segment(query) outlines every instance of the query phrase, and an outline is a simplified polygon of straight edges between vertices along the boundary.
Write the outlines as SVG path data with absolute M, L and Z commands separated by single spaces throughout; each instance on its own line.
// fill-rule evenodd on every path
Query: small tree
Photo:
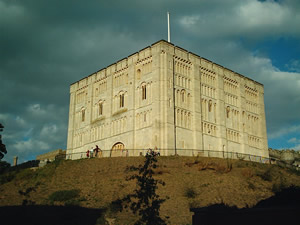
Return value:
M 0 160 L 5 156 L 3 155 L 7 153 L 6 147 L 2 142 L 2 137 L 0 133 Z M 4 127 L 0 122 L 0 132 L 2 132 Z
M 156 192 L 158 184 L 165 185 L 165 183 L 161 180 L 157 180 L 153 178 L 154 170 L 157 166 L 156 164 L 157 160 L 157 154 L 151 150 L 150 150 L 145 157 L 144 165 L 140 165 L 137 167 L 133 166 L 129 168 L 132 171 L 138 171 L 138 174 L 133 175 L 128 177 L 127 180 L 137 180 L 137 187 L 133 194 L 127 195 L 124 200 L 126 204 L 125 208 L 128 206 L 134 214 L 137 214 L 141 217 L 135 223 L 135 225 L 143 225 L 141 224 L 150 225 L 161 225 L 167 223 L 160 217 L 159 212 L 161 204 L 166 200 L 161 198 Z

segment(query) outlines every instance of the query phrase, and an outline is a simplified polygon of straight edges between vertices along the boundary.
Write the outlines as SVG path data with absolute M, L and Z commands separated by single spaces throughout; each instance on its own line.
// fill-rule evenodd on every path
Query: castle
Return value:
M 102 157 L 127 156 L 137 156 L 145 153 L 147 148 L 157 149 L 161 155 L 171 155 L 175 154 L 189 156 L 213 153 L 216 156 L 229 152 L 241 153 L 265 157 L 269 156 L 267 143 L 266 124 L 264 106 L 264 89 L 263 85 L 242 75 L 165 41 L 161 40 L 121 60 L 70 85 L 70 101 L 67 152 L 67 159 L 77 159 L 85 157 L 85 152 L 97 144 L 102 151 Z

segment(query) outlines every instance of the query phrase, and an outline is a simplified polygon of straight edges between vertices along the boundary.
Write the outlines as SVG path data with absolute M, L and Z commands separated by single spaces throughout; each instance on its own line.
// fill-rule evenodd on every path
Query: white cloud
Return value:
M 300 150 L 300 144 L 296 145 L 290 148 L 298 151 Z
M 198 22 L 199 22 L 200 17 L 199 15 L 195 15 L 193 16 L 183 16 L 179 21 L 180 24 L 184 26 L 190 26 L 196 24 Z
M 300 140 L 296 140 L 298 139 L 294 137 L 290 139 L 289 138 L 288 143 L 297 143 L 299 141 L 300 143 Z
M 286 7 L 283 6 L 278 3 L 271 1 L 262 2 L 258 1 L 253 1 L 247 1 L 247 4 L 241 5 L 238 9 L 238 18 L 241 23 L 244 24 L 246 29 L 253 28 L 270 27 L 278 27 L 280 28 L 282 24 L 286 22 L 287 18 L 289 18 L 290 14 L 290 10 Z
M 45 142 L 42 141 L 29 139 L 30 140 L 24 141 L 18 141 L 13 145 L 12 146 L 13 149 L 20 154 L 27 152 L 38 152 L 40 151 L 49 149 L 49 144 Z
M 51 135 L 56 134 L 58 130 L 58 127 L 54 124 L 50 124 L 52 125 L 44 125 L 40 133 L 41 136 L 46 136 L 44 137 Z
M 296 72 L 300 73 L 300 60 L 296 60 L 294 59 L 292 60 L 287 64 L 284 66 L 290 71 Z
M 19 116 L 17 116 L 15 120 L 18 125 L 22 127 L 26 126 L 26 123 L 24 119 Z
M 300 125 L 295 125 L 297 126 L 290 126 L 284 127 L 278 130 L 274 131 L 273 132 L 268 134 L 268 138 L 270 139 L 274 139 L 279 137 L 293 133 L 297 133 L 296 132 L 300 133 Z
M 181 15 L 179 19 L 179 24 L 189 33 L 196 34 L 200 37 L 211 38 L 221 37 L 232 38 L 240 38 L 241 36 L 246 39 L 261 39 L 271 35 L 273 39 L 276 38 L 280 35 L 293 35 L 300 36 L 300 29 L 295 28 L 299 26 L 300 16 L 300 11 L 295 10 L 291 4 L 280 3 L 273 1 L 265 1 L 263 2 L 255 0 L 248 0 L 242 1 L 234 0 L 227 4 L 213 4 L 209 10 L 200 8 L 200 11 L 191 15 Z
M 4 122 L 3 121 L 7 120 L 7 119 L 9 115 L 7 114 L 0 114 L 0 122 Z
M 47 112 L 43 109 L 42 109 L 40 104 L 32 104 L 28 106 L 27 110 L 28 112 L 33 114 L 34 115 L 40 116 L 41 115 L 45 115 L 46 113 Z
M 23 8 L 19 5 L 15 5 L 7 3 L 3 1 L 0 1 L 0 22 L 7 24 L 7 22 L 11 22 L 12 20 L 17 21 L 17 19 L 20 19 L 23 15 L 24 17 L 24 8 Z

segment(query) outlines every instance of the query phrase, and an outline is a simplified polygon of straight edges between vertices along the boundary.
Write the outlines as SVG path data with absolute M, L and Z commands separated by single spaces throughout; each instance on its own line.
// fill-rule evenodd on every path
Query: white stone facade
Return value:
M 139 155 L 142 149 L 155 148 L 160 150 L 161 155 L 172 155 L 176 154 L 189 156 L 196 155 L 202 150 L 225 152 L 235 152 L 265 157 L 269 156 L 268 152 L 264 103 L 264 86 L 259 83 L 163 40 L 156 43 L 72 84 L 70 88 L 70 103 L 67 154 L 69 158 L 76 159 L 85 157 L 85 152 L 96 145 L 103 151 L 101 156 L 128 156 Z

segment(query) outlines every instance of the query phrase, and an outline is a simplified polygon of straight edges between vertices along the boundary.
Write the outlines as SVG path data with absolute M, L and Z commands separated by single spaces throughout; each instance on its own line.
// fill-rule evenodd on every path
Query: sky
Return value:
M 8 152 L 3 159 L 11 163 L 14 156 L 18 156 L 20 163 L 34 159 L 38 155 L 58 148 L 66 149 L 68 121 L 69 89 L 71 84 L 89 75 L 162 39 L 167 39 L 167 11 L 170 11 L 171 27 L 171 42 L 176 45 L 264 84 L 268 142 L 269 147 L 277 149 L 291 149 L 300 150 L 300 0 L 259 1 L 255 0 L 130 0 L 90 0 L 86 1 L 76 0 L 0 0 L 0 121 L 5 127 L 2 133 L 2 138 Z

